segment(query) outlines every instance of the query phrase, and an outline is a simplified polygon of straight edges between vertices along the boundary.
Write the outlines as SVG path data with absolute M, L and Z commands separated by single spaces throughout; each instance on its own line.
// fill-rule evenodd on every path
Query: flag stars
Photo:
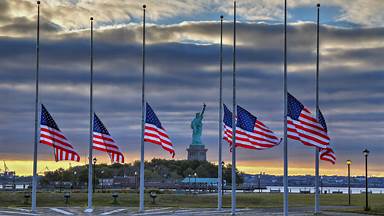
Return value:
M 224 109 L 224 120 L 223 120 L 225 125 L 229 126 L 227 127 L 232 127 L 232 113 L 227 107 L 224 103 L 223 105 Z
M 55 121 L 54 121 L 52 117 L 43 104 L 42 105 L 41 122 L 42 125 L 45 125 L 51 128 L 53 128 L 59 131 L 60 131 L 60 130 L 57 125 Z
M 146 107 L 146 123 L 152 124 L 159 128 L 160 128 L 164 129 L 163 128 L 160 121 L 156 115 L 153 110 L 147 102 Z
M 243 108 L 239 106 L 237 106 L 237 114 L 238 116 L 237 127 L 239 127 L 250 132 L 254 132 L 254 128 L 257 118 Z
M 92 129 L 96 132 L 98 132 L 103 134 L 110 135 L 108 131 L 104 125 L 95 113 L 94 116 L 94 129 Z
M 300 115 L 300 114 L 304 108 L 304 105 L 297 100 L 297 99 L 290 94 L 289 93 L 287 94 L 288 100 L 288 116 L 295 120 L 298 120 Z

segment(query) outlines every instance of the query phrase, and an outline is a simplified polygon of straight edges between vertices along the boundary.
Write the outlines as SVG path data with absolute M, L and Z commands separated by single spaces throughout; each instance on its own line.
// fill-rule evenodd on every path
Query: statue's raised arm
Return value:
M 201 114 L 201 117 L 203 117 L 204 111 L 205 113 L 206 105 L 204 102 L 203 107 Z

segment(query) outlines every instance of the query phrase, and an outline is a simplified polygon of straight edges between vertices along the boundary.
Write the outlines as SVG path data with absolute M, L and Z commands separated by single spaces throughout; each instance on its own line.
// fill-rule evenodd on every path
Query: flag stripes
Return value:
M 163 127 L 162 127 L 161 123 L 156 115 L 153 110 L 147 102 L 146 105 L 146 115 L 144 133 L 144 141 L 159 145 L 165 150 L 169 152 L 172 156 L 173 158 L 175 155 L 175 151 L 172 143 L 167 133 Z
M 71 144 L 60 130 L 56 123 L 43 104 L 42 106 L 41 118 L 40 125 L 40 143 L 46 145 L 53 147 L 54 151 L 55 160 L 60 161 L 67 160 L 80 162 L 80 156 L 73 150 L 73 146 Z
M 330 145 L 326 147 L 328 148 L 322 149 L 320 151 L 320 159 L 326 161 L 330 162 L 333 164 L 337 163 L 336 162 L 336 156 L 333 150 Z M 322 126 L 327 133 L 328 131 L 327 126 L 325 120 L 325 119 L 320 109 L 318 109 L 317 118 L 319 122 Z
M 146 142 L 150 142 L 154 144 L 160 145 L 163 147 L 162 148 L 171 153 L 175 152 L 174 151 L 173 147 L 168 135 L 166 133 L 163 129 L 156 128 L 156 127 L 150 124 L 146 123 L 145 126 L 145 132 L 144 141 Z
M 104 125 L 97 115 L 94 112 L 93 140 L 92 138 L 93 145 L 93 149 L 96 150 L 100 151 L 105 152 L 109 155 L 110 158 L 112 163 L 124 163 L 124 157 L 122 153 L 120 152 L 119 148 L 112 137 L 109 132 Z
M 334 152 L 333 149 L 329 148 L 324 148 L 326 149 L 322 149 L 320 153 L 320 159 L 326 161 L 331 162 L 333 164 L 337 163 L 336 162 L 336 157 Z
M 304 107 L 298 100 L 288 93 L 288 109 L 287 124 L 288 130 L 287 134 L 288 138 L 299 141 L 308 146 L 314 146 L 320 148 L 326 148 L 329 144 L 330 140 L 328 136 L 326 131 L 316 118 L 315 118 L 308 108 Z
M 269 128 L 250 113 L 241 107 L 237 105 L 237 113 L 238 113 L 236 129 L 236 147 L 240 147 L 250 149 L 260 150 L 274 147 L 280 143 L 281 139 L 278 138 Z M 232 123 L 230 120 L 232 113 L 224 104 L 224 135 L 223 139 L 227 141 L 231 146 L 232 142 Z

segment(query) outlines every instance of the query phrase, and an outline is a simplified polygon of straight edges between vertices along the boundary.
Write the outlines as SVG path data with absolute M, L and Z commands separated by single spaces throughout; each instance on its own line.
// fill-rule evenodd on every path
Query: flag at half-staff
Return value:
M 120 152 L 119 148 L 112 137 L 109 132 L 96 114 L 94 114 L 93 136 L 93 149 L 100 151 L 105 152 L 109 155 L 110 158 L 112 163 L 124 163 L 124 157 L 122 153 Z
M 320 150 L 320 159 L 324 161 L 327 161 L 333 164 L 335 164 L 336 160 L 336 156 L 334 151 L 331 147 L 330 145 Z M 324 116 L 323 115 L 319 108 L 317 117 L 319 122 L 322 126 L 325 131 L 328 132 L 327 127 Z
M 299 141 L 304 145 L 317 147 L 321 149 L 326 148 L 329 144 L 330 140 L 327 134 L 327 131 L 313 115 L 310 110 L 306 107 L 288 92 L 287 96 L 288 100 L 288 115 L 287 113 L 288 138 Z
M 145 142 L 149 142 L 154 144 L 159 145 L 165 150 L 169 152 L 172 156 L 172 159 L 175 155 L 175 151 L 172 143 L 166 131 L 162 126 L 162 125 L 160 121 L 148 103 L 146 103 L 146 116 L 145 121 L 144 140 Z
M 40 143 L 53 147 L 54 151 L 55 160 L 60 161 L 67 160 L 80 162 L 80 157 L 74 150 L 71 144 L 60 130 L 56 123 L 46 108 L 42 105 L 41 115 L 40 128 Z
M 236 140 L 236 147 L 240 147 L 249 149 L 260 150 L 270 148 L 280 144 L 281 139 L 276 136 L 268 127 L 249 112 L 243 108 L 239 106 L 237 106 Z M 223 118 L 224 126 L 224 138 L 231 146 L 232 142 L 232 113 L 224 104 L 224 120 Z

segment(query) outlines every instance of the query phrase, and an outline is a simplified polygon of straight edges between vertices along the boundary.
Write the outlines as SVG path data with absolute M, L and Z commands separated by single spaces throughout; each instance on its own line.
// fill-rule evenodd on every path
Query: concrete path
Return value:
M 230 209 L 225 209 L 222 211 L 217 211 L 216 209 L 208 208 L 200 208 L 188 209 L 182 208 L 178 209 L 172 208 L 158 208 L 148 209 L 142 213 L 138 213 L 137 208 L 109 207 L 99 208 L 95 208 L 93 213 L 84 213 L 84 208 L 74 207 L 53 207 L 49 208 L 39 208 L 37 213 L 35 214 L 26 208 L 0 208 L 0 216 L 5 216 L 28 215 L 33 216 L 42 215 L 46 216 L 75 215 L 85 215 L 89 216 L 98 215 L 120 215 L 143 216 L 164 216 L 168 215 L 181 216 L 211 216 L 230 215 Z M 279 208 L 259 208 L 255 209 L 239 209 L 236 215 L 245 216 L 263 215 L 268 216 L 277 216 L 282 215 L 282 210 Z M 290 215 L 295 216 L 303 216 L 314 215 L 312 209 L 308 208 L 290 208 Z M 362 216 L 361 214 L 345 213 L 339 213 L 332 211 L 324 210 L 327 209 L 331 209 L 346 208 L 344 207 L 329 207 L 324 209 L 321 215 L 328 216 L 337 216 L 341 215 L 348 216 Z

